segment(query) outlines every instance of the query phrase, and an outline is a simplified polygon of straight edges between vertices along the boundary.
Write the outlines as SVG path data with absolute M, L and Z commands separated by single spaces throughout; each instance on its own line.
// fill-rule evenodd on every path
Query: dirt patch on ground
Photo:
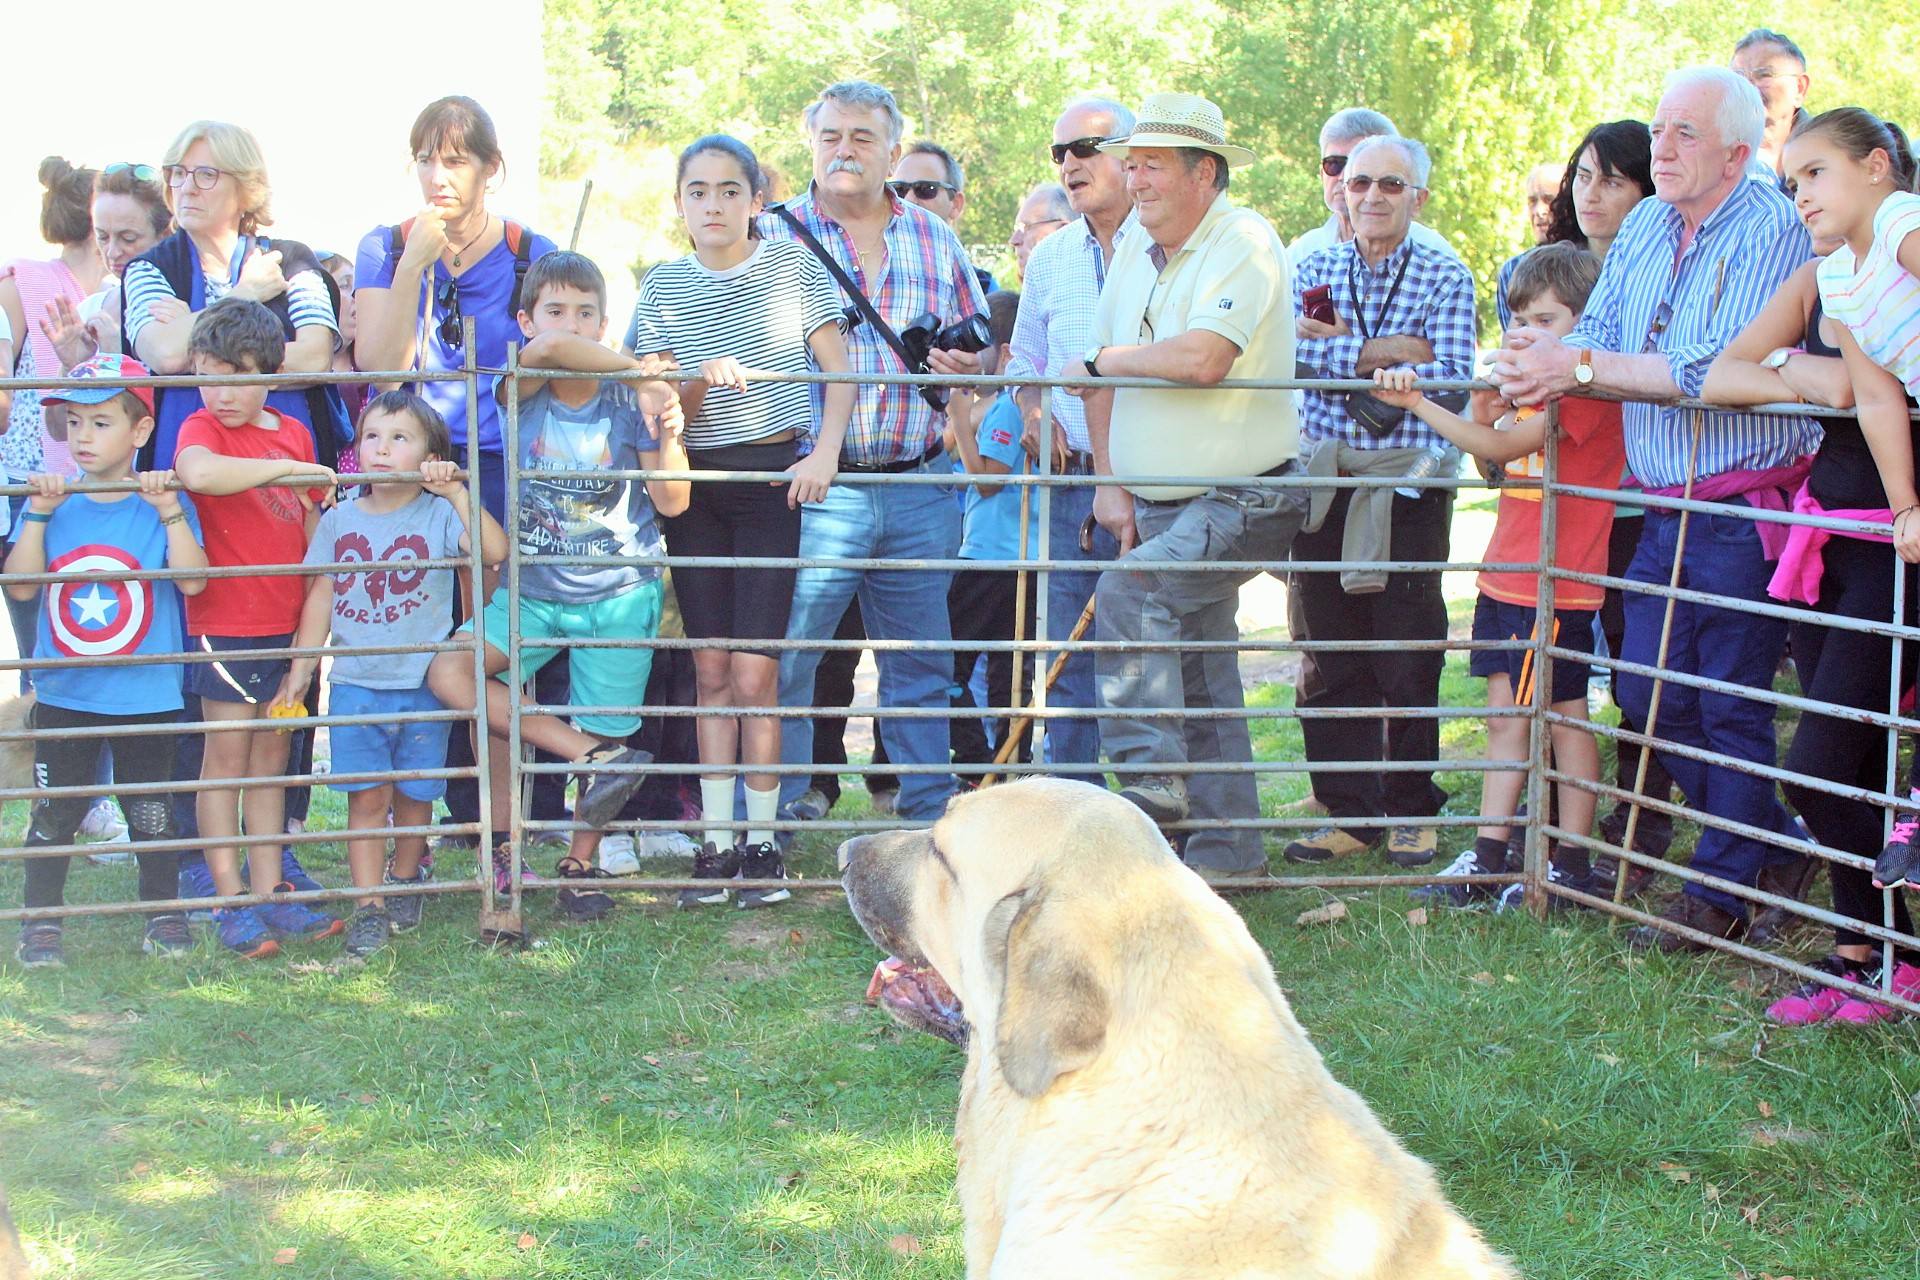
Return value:
M 726 929 L 726 941 L 736 954 L 714 965 L 714 971 L 729 979 L 761 979 L 780 976 L 793 969 L 805 945 L 807 932 L 779 913 L 762 910 L 755 912 L 742 912 Z
M 103 1013 L 77 1013 L 68 1015 L 48 1026 L 46 1037 L 21 1038 L 15 1041 L 16 1050 L 28 1060 L 46 1069 L 102 1083 L 118 1079 L 115 1069 L 126 1049 L 126 1028 L 135 1017 Z

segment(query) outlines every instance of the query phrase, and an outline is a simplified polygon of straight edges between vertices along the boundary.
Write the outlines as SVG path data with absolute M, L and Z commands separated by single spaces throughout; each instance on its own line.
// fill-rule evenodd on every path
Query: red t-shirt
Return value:
M 1618 403 L 1567 398 L 1560 401 L 1559 483 L 1608 489 L 1617 487 L 1625 462 L 1621 407 Z M 1614 504 L 1596 499 L 1557 496 L 1554 565 L 1566 571 L 1605 574 Z M 1543 493 L 1534 488 L 1504 488 L 1500 496 L 1495 527 L 1485 557 L 1489 562 L 1539 561 Z M 1537 604 L 1537 574 L 1483 571 L 1478 577 L 1478 590 L 1500 602 L 1528 606 Z M 1558 581 L 1555 585 L 1556 610 L 1597 610 L 1603 602 L 1603 588 L 1585 583 Z M 1542 478 L 1545 466 L 1544 451 L 1507 465 L 1509 478 Z
M 209 566 L 301 565 L 306 551 L 306 512 L 293 488 L 264 486 L 230 495 L 192 495 L 202 526 Z M 308 580 L 296 575 L 211 577 L 201 593 L 187 597 L 188 628 L 191 634 L 254 638 L 296 631 Z M 279 419 L 273 430 L 249 424 L 233 430 L 224 426 L 206 409 L 194 413 L 180 426 L 176 455 L 198 445 L 225 457 L 267 460 L 289 459 L 316 462 L 312 433 L 304 423 L 268 408 L 263 411 Z

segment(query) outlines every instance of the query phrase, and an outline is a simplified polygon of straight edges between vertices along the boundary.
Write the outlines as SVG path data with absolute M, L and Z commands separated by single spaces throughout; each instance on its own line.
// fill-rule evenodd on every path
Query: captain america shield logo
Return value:
M 53 583 L 48 590 L 48 624 L 55 650 L 66 656 L 93 657 L 135 652 L 146 635 L 152 622 L 151 588 L 149 583 L 133 581 L 99 581 L 90 575 L 141 569 L 139 562 L 119 548 L 91 543 L 73 549 L 49 563 L 48 572 L 73 575 L 79 580 Z

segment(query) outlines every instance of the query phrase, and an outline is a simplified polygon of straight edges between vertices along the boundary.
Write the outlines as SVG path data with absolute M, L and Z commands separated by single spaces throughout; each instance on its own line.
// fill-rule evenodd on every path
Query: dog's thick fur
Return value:
M 968 1280 L 1492 1280 L 1517 1274 L 1445 1200 L 1429 1167 L 1400 1146 L 1357 1095 L 1334 1080 L 1292 1014 L 1265 957 L 1236 913 L 1175 858 L 1150 821 L 1127 802 L 1091 786 L 1057 780 L 1026 780 L 957 799 L 934 829 L 853 839 L 841 848 L 849 904 L 876 944 L 940 972 L 963 1001 L 972 1030 L 955 1134 Z
M 31 741 L 23 737 L 12 740 L 0 740 L 0 789 L 28 789 L 34 786 L 34 755 Z M 31 727 L 32 710 L 35 704 L 34 696 L 30 693 L 23 696 L 0 696 L 0 733 L 22 733 Z

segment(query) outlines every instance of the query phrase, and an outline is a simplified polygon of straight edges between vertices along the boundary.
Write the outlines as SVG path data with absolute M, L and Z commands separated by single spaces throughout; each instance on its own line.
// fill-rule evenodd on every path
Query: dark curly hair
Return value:
M 1654 188 L 1650 173 L 1650 132 L 1647 124 L 1634 120 L 1622 120 L 1595 125 L 1574 148 L 1550 207 L 1550 225 L 1543 243 L 1572 243 L 1586 249 L 1589 240 L 1579 227 L 1572 194 L 1572 186 L 1581 157 L 1589 147 L 1594 149 L 1603 175 L 1624 176 L 1639 185 L 1643 198 L 1653 194 Z

